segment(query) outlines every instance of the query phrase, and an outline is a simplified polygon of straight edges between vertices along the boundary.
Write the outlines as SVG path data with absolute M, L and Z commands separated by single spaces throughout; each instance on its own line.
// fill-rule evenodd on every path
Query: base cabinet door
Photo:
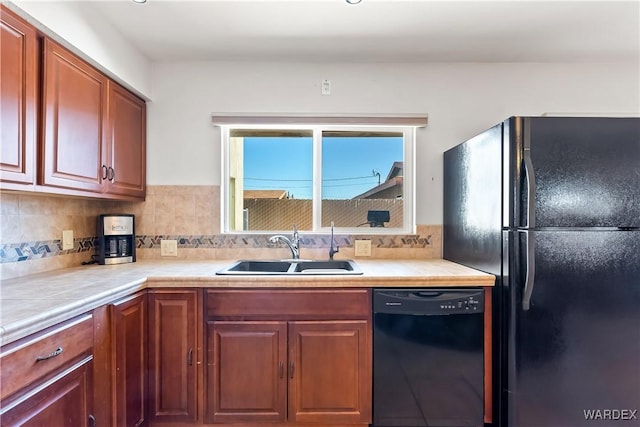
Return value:
M 92 380 L 92 358 L 88 357 L 72 366 L 58 375 L 31 390 L 25 397 L 14 402 L 3 408 L 0 423 L 3 427 L 42 427 L 46 426 L 69 427 L 96 427 L 96 420 L 93 415 Z
M 371 384 L 370 346 L 367 321 L 294 321 L 289 323 L 289 355 L 290 359 L 289 382 L 289 421 L 327 424 L 350 423 L 365 423 L 370 420 L 371 406 Z
M 127 427 L 139 427 L 145 422 L 147 387 L 147 325 L 146 294 L 142 294 L 112 305 L 112 314 L 115 363 L 115 401 L 113 411 L 116 426 Z
M 281 427 L 320 426 L 324 427 L 369 426 L 372 417 L 372 340 L 370 291 L 363 289 L 259 289 L 221 289 L 205 291 L 205 312 L 207 317 L 205 394 L 205 424 L 246 427 L 253 423 Z
M 149 420 L 152 424 L 157 421 L 162 422 L 188 423 L 195 422 L 197 417 L 197 343 L 198 319 L 202 317 L 197 315 L 198 299 L 198 290 L 170 290 L 159 289 L 149 292 L 149 326 L 148 330 L 149 356 Z
M 210 321 L 208 325 L 209 358 L 208 379 L 209 384 L 206 421 L 210 423 L 269 422 L 285 422 L 287 405 L 286 346 L 287 322 L 277 321 Z

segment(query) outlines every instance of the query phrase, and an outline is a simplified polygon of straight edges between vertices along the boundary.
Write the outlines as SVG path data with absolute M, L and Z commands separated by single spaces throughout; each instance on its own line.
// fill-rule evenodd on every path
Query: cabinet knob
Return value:
M 187 361 L 188 366 L 192 366 L 193 364 L 193 348 L 191 348 L 188 350 Z

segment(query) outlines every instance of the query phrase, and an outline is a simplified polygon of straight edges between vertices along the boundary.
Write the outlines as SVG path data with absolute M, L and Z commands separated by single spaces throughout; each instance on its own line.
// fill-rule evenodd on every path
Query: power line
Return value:
M 361 186 L 371 186 L 371 183 L 355 183 L 353 184 L 343 184 L 327 185 L 323 185 L 322 188 L 348 187 Z M 252 186 L 247 185 L 244 189 L 274 189 L 273 186 L 264 186 L 250 185 Z M 313 187 L 309 185 L 301 186 L 294 186 L 288 185 L 283 187 L 283 189 L 291 189 L 295 188 L 300 189 L 309 189 Z
M 275 178 L 271 179 L 267 178 L 263 178 L 243 177 L 244 180 L 260 181 L 281 182 L 311 182 L 313 179 L 281 179 Z M 341 178 L 323 179 L 322 182 L 331 181 L 343 181 L 347 180 L 368 179 L 375 179 L 375 177 L 369 176 L 362 176 L 358 177 L 351 177 Z

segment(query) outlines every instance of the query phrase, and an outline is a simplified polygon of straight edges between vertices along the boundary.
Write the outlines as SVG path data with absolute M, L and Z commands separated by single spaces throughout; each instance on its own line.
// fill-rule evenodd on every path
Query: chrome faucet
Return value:
M 330 241 L 329 256 L 329 260 L 333 260 L 334 253 L 335 254 L 339 252 L 339 247 L 337 244 L 334 249 L 334 223 L 335 222 L 331 221 L 331 234 Z
M 291 251 L 292 257 L 294 259 L 299 259 L 300 253 L 299 236 L 296 223 L 293 226 L 293 234 L 291 239 L 283 235 L 275 235 L 269 238 L 269 242 L 274 243 L 280 241 L 284 242 L 288 246 Z

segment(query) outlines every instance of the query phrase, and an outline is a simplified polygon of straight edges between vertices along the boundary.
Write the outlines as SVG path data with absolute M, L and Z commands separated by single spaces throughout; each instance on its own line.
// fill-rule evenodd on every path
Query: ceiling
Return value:
M 205 0 L 197 1 L 175 0 L 148 0 L 146 4 L 137 4 L 128 0 L 78 2 L 83 11 L 104 17 L 143 54 L 152 61 L 201 60 L 357 62 L 575 62 L 640 60 L 640 1 L 547 1 L 525 0 L 498 1 L 364 0 L 359 4 L 351 5 L 344 0 Z

